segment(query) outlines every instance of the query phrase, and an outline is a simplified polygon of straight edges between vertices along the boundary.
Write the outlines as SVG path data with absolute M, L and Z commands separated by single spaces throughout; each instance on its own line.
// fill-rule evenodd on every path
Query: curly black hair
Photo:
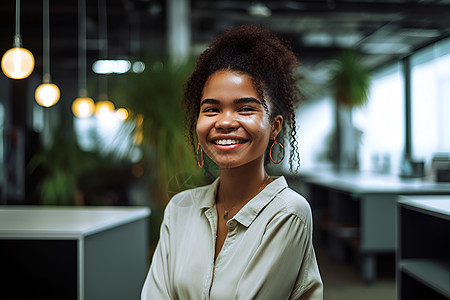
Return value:
M 186 110 L 186 117 L 185 121 L 187 137 L 195 153 L 196 145 L 196 124 L 200 109 L 200 102 L 204 86 L 208 78 L 214 73 L 221 70 L 231 70 L 245 73 L 251 76 L 253 83 L 267 113 L 269 113 L 265 96 L 266 94 L 270 100 L 272 110 L 269 115 L 271 120 L 277 115 L 283 115 L 283 129 L 280 133 L 282 138 L 287 137 L 285 132 L 287 128 L 290 147 L 290 155 L 289 160 L 291 172 L 295 161 L 300 162 L 298 151 L 296 135 L 295 107 L 301 96 L 297 86 L 297 78 L 295 69 L 299 64 L 296 57 L 287 44 L 266 28 L 255 25 L 244 25 L 239 27 L 227 29 L 211 43 L 209 47 L 197 58 L 195 69 L 184 85 L 184 91 L 183 104 Z

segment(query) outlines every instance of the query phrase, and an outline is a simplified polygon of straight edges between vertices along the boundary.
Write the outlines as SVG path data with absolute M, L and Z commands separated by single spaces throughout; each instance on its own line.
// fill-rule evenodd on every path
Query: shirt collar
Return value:
M 232 218 L 248 228 L 263 208 L 273 200 L 277 194 L 278 194 L 288 186 L 284 177 L 280 176 L 270 183 L 260 192 L 249 201 L 249 202 Z M 197 190 L 199 193 L 195 198 L 199 200 L 199 209 L 203 212 L 215 206 L 215 199 L 216 193 L 219 183 L 219 177 L 213 183 L 201 189 Z
M 268 205 L 275 197 L 277 195 L 288 186 L 286 181 L 284 177 L 280 176 L 270 183 L 259 193 L 248 202 L 234 217 L 234 219 L 246 227 L 249 227 L 264 207 Z
M 199 209 L 203 212 L 206 210 L 215 206 L 215 198 L 217 190 L 219 183 L 219 177 L 218 177 L 209 185 L 208 185 L 203 188 L 194 190 L 199 192 L 200 193 L 194 197 L 199 200 Z

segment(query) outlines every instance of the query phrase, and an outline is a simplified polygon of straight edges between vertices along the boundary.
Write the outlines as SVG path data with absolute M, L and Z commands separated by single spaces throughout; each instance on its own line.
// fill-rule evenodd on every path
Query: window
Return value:
M 109 112 L 99 116 L 92 116 L 88 118 L 74 118 L 74 129 L 76 133 L 78 144 L 83 151 L 98 151 L 102 154 L 113 154 L 119 158 L 129 158 L 133 161 L 136 161 L 140 159 L 139 149 L 134 146 L 132 139 L 132 131 L 134 127 L 131 124 L 125 123 L 116 116 L 115 112 Z
M 417 160 L 424 160 L 427 168 L 430 166 L 431 160 L 436 153 L 445 152 L 450 152 L 450 118 L 448 117 L 450 113 L 450 38 L 423 49 L 411 57 L 411 84 L 412 88 L 411 105 L 412 141 L 411 140 L 413 158 Z
M 402 73 L 400 64 L 395 64 L 372 75 L 370 91 L 368 102 L 364 107 L 354 109 L 353 114 L 353 120 L 355 128 L 361 131 L 361 141 L 359 154 L 360 160 L 360 169 L 363 171 L 369 171 L 398 174 L 400 171 L 400 164 L 404 149 L 405 132 L 404 109 L 404 86 Z

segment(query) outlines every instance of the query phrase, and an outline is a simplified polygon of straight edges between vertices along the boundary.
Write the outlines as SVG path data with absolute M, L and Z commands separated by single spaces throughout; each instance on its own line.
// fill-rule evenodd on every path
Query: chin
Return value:
M 238 162 L 232 161 L 227 162 L 219 161 L 215 161 L 215 163 L 218 167 L 220 169 L 231 169 L 236 168 L 242 165 L 243 164 Z
M 255 163 L 258 164 L 259 159 L 254 159 L 256 160 L 249 160 L 251 161 L 245 160 L 228 160 L 226 161 L 222 160 L 218 160 L 214 161 L 216 165 L 217 165 L 219 169 L 233 169 L 249 165 L 255 166 Z

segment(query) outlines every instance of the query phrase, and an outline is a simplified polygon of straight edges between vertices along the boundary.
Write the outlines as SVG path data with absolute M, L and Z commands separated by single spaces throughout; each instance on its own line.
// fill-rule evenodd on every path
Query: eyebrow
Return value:
M 233 101 L 234 105 L 235 104 L 256 103 L 260 105 L 263 104 L 259 100 L 253 97 L 243 97 L 245 98 L 240 98 Z M 220 104 L 220 101 L 216 99 L 208 98 L 207 98 L 203 100 L 200 105 L 201 106 L 205 104 Z

